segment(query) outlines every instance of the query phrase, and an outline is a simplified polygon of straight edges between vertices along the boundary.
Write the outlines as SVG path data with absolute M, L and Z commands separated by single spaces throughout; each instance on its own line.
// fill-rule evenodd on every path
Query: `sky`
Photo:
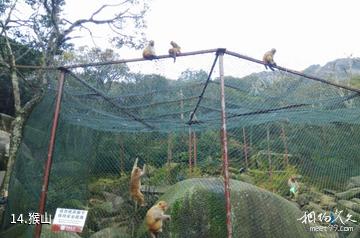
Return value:
M 323 65 L 328 62 L 339 58 L 360 57 L 360 32 L 359 28 L 360 0 L 233 0 L 151 0 L 150 9 L 146 15 L 147 27 L 144 31 L 148 40 L 154 40 L 156 52 L 160 54 L 165 54 L 170 46 L 169 41 L 174 40 L 179 44 L 184 52 L 222 47 L 254 58 L 261 59 L 264 53 L 272 48 L 278 49 L 275 58 L 277 64 L 291 69 L 302 70 L 313 64 Z M 200 60 L 182 59 L 175 64 L 158 65 L 152 62 L 147 65 L 145 71 L 167 74 L 171 77 L 175 77 L 186 68 L 196 68 L 202 67 Z M 89 0 L 68 0 L 69 13 L 78 16 L 94 9 Z M 120 49 L 121 58 L 131 58 L 141 56 L 141 50 Z M 99 32 L 96 39 L 98 45 L 105 46 L 103 38 L 107 35 Z M 210 61 L 205 61 L 203 66 L 207 69 Z

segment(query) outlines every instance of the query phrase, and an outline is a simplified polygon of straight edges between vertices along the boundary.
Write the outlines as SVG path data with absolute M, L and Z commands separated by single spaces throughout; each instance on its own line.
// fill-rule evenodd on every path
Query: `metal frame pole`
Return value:
M 40 216 L 44 215 L 46 200 L 48 189 L 49 180 L 51 167 L 52 163 L 52 158 L 54 150 L 54 146 L 56 137 L 56 132 L 58 125 L 59 114 L 61 105 L 61 101 L 63 93 L 64 80 L 65 76 L 65 70 L 61 70 L 60 73 L 58 84 L 58 89 L 54 114 L 48 149 L 47 160 L 45 164 L 45 167 L 43 179 L 43 184 L 41 190 L 39 206 L 39 212 Z M 35 231 L 35 238 L 40 238 L 42 226 L 41 222 L 40 224 L 36 224 Z
M 244 154 L 246 169 L 250 168 L 249 167 L 248 160 L 248 154 L 247 145 L 246 134 L 245 127 L 242 128 L 243 132 L 243 142 L 244 140 L 243 144 L 244 142 L 243 149 Z
M 283 141 L 285 153 L 284 159 L 285 157 L 285 168 L 287 168 L 288 164 L 288 150 L 286 138 L 285 130 L 283 125 L 281 125 L 281 136 Z
M 225 192 L 226 212 L 227 235 L 228 238 L 232 238 L 232 228 L 231 215 L 230 192 L 229 175 L 228 166 L 229 168 L 228 159 L 227 137 L 226 124 L 225 98 L 224 75 L 223 58 L 224 52 L 225 54 L 225 49 L 219 49 L 217 53 L 219 57 L 219 65 L 220 79 L 221 101 L 221 119 L 222 123 L 221 130 L 222 150 L 223 156 L 223 167 Z
M 189 175 L 192 176 L 192 135 L 191 124 L 189 127 L 189 137 L 188 141 L 189 139 L 188 143 L 189 149 L 188 147 L 189 161 Z
M 197 167 L 197 145 L 196 132 L 194 129 L 192 133 L 193 135 L 193 161 L 194 167 Z

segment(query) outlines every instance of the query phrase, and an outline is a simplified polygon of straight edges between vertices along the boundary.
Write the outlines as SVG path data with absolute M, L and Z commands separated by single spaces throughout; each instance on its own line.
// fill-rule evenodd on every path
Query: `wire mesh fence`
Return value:
M 161 199 L 171 206 L 166 213 L 171 215 L 171 221 L 164 221 L 163 231 L 157 237 L 228 237 L 225 200 L 223 159 L 221 111 L 221 93 L 218 67 L 214 67 L 217 57 L 208 54 L 200 57 L 209 64 L 209 72 L 195 71 L 187 78 L 176 80 L 167 80 L 164 76 L 120 73 L 121 65 L 100 65 L 67 70 L 55 144 L 45 211 L 53 216 L 57 207 L 89 210 L 84 230 L 79 237 L 148 237 L 144 221 L 147 211 Z M 300 221 L 304 211 L 328 212 L 335 208 L 353 215 L 353 220 L 360 219 L 359 213 L 345 206 L 341 206 L 341 201 L 359 198 L 360 194 L 355 191 L 351 198 L 340 197 L 350 178 L 360 175 L 359 150 L 359 93 L 299 76 L 287 71 L 261 72 L 263 66 L 239 59 L 231 55 L 225 55 L 225 100 L 227 127 L 227 151 L 229 164 L 232 237 L 317 237 L 318 233 L 308 232 L 311 226 Z M 32 113 L 26 125 L 11 181 L 9 203 L 3 227 L 11 227 L 11 214 L 25 214 L 38 209 L 56 97 L 56 82 L 52 82 L 48 93 Z M 130 198 L 130 175 L 136 158 L 140 169 L 144 168 L 145 174 L 141 179 L 141 191 L 146 202 L 142 207 Z M 244 77 L 227 73 L 227 67 L 232 73 L 242 68 L 251 69 L 254 73 Z M 299 190 L 294 196 L 289 189 L 289 180 L 294 177 L 297 181 Z M 50 233 L 48 227 L 43 226 L 43 237 L 58 237 L 56 233 Z M 28 226 L 24 237 L 32 237 L 33 227 Z M 335 232 L 325 232 L 326 237 L 337 237 Z M 161 59 L 156 62 L 160 70 L 164 69 Z M 352 188 L 358 189 L 360 185 L 355 184 Z M 75 236 L 69 233 L 63 233 L 69 237 Z

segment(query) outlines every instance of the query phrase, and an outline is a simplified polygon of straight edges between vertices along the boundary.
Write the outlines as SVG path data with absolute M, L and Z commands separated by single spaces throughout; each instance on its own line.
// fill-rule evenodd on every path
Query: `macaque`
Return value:
M 137 168 L 138 158 L 136 158 L 131 174 L 130 183 L 130 194 L 132 199 L 141 206 L 145 206 L 144 196 L 141 192 L 141 175 L 142 177 L 145 173 L 145 164 L 142 171 L 138 166 Z
M 157 58 L 154 47 L 154 41 L 152 40 L 150 41 L 149 42 L 149 43 L 143 51 L 143 58 L 150 60 L 157 59 Z
M 272 49 L 264 54 L 263 59 L 263 60 L 265 64 L 265 68 L 268 69 L 267 67 L 268 67 L 273 71 L 274 71 L 273 66 L 277 66 L 275 62 L 274 61 L 274 54 L 276 53 L 276 49 L 272 48 L 274 49 Z
M 170 220 L 170 215 L 166 215 L 164 214 L 165 212 L 168 208 L 168 204 L 164 201 L 159 201 L 159 202 L 148 210 L 145 218 L 147 227 L 150 234 L 152 238 L 156 238 L 158 233 L 162 232 L 163 219 L 164 220 Z
M 168 52 L 169 52 L 169 55 L 173 57 L 174 61 L 175 64 L 176 60 L 176 56 L 181 53 L 181 48 L 178 44 L 173 41 L 170 42 L 171 46 L 172 44 L 172 48 L 170 48 Z
M 297 199 L 297 198 L 299 191 L 299 183 L 297 181 L 296 176 L 291 176 L 288 180 L 288 185 L 290 188 L 290 197 L 291 197 L 295 199 Z

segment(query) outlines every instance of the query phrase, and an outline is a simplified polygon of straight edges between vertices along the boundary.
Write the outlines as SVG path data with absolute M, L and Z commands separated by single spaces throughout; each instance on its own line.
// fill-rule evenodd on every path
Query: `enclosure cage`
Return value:
M 360 198 L 359 185 L 345 188 L 350 178 L 360 175 L 360 157 L 359 152 L 360 132 L 359 121 L 360 111 L 359 90 L 334 82 L 332 77 L 323 79 L 277 66 L 276 71 L 260 72 L 264 62 L 224 49 L 215 49 L 180 54 L 176 63 L 169 66 L 169 56 L 160 56 L 154 61 L 135 59 L 67 66 L 51 69 L 55 80 L 51 80 L 45 96 L 32 112 L 26 124 L 10 181 L 9 196 L 3 228 L 11 228 L 11 214 L 46 213 L 54 215 L 57 207 L 89 210 L 83 233 L 51 233 L 48 225 L 22 226 L 22 237 L 40 237 L 56 237 L 148 237 L 144 220 L 147 210 L 159 200 L 164 200 L 170 205 L 166 213 L 172 216 L 170 221 L 164 221 L 163 231 L 157 237 L 260 237 L 318 237 L 318 232 L 309 232 L 311 224 L 300 221 L 305 211 L 329 211 L 334 208 L 343 209 L 338 201 Z M 208 65 L 208 72 L 195 74 L 190 79 L 168 80 L 160 73 L 190 58 L 200 63 L 193 68 Z M 140 168 L 146 167 L 141 190 L 145 198 L 145 207 L 139 206 L 130 198 L 129 189 L 130 174 L 136 158 Z M 150 64 L 158 74 L 118 74 L 123 64 L 136 64 L 139 68 Z M 296 201 L 289 196 L 288 179 L 295 175 L 300 185 L 300 192 Z M 353 189 L 356 195 L 346 198 L 338 196 L 347 189 Z M 250 72 L 247 76 L 239 77 L 235 73 L 244 69 Z M 329 232 L 326 237 L 338 237 L 336 232 Z M 359 213 L 353 212 L 352 221 L 356 220 Z M 301 204 L 300 198 L 313 200 Z M 324 197 L 332 201 L 322 205 Z M 343 215 L 351 211 L 345 207 Z

